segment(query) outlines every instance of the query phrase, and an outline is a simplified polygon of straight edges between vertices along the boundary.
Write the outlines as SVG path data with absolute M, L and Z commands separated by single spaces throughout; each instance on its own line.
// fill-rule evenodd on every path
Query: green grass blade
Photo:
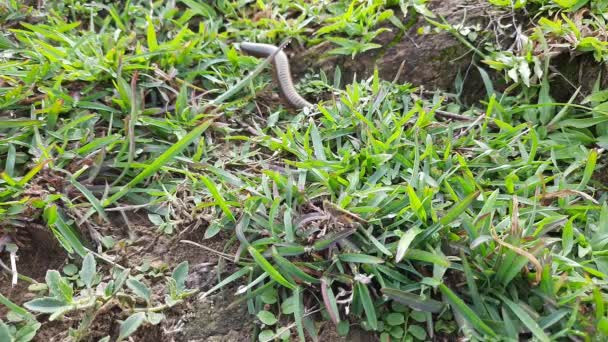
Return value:
M 439 223 L 445 226 L 449 224 L 458 218 L 469 206 L 473 201 L 473 200 L 479 196 L 479 191 L 475 191 L 467 196 L 459 202 L 447 212 L 445 216 L 442 217 L 439 221 Z
M 129 183 L 124 186 L 117 192 L 103 202 L 103 207 L 106 207 L 114 203 L 128 193 L 133 187 L 152 175 L 170 160 L 174 158 L 178 154 L 185 149 L 188 145 L 208 128 L 215 119 L 208 119 L 190 132 L 175 144 L 170 147 L 143 170 L 134 177 Z
M 311 276 L 305 272 L 285 258 L 278 254 L 277 250 L 273 246 L 272 256 L 278 266 L 287 273 L 294 277 L 306 282 L 315 284 L 319 283 L 319 280 Z
M 596 149 L 592 149 L 587 157 L 587 161 L 586 161 L 582 179 L 578 187 L 579 190 L 583 190 L 593 175 L 597 161 L 599 155 L 597 150 Z
M 495 337 L 496 335 L 494 331 L 468 306 L 456 295 L 453 291 L 443 284 L 439 284 L 439 289 L 442 293 L 447 298 L 449 303 L 474 327 L 478 331 L 490 336 Z
M 363 306 L 369 326 L 374 330 L 378 330 L 378 325 L 376 312 L 369 290 L 366 285 L 360 282 L 356 282 L 355 287 L 356 291 Z
M 410 229 L 402 235 L 399 241 L 395 258 L 395 262 L 400 262 L 404 257 L 411 243 L 414 239 L 421 231 L 419 227 L 415 227 Z
M 206 297 L 210 294 L 221 288 L 234 281 L 240 278 L 248 273 L 252 271 L 251 267 L 243 267 L 238 271 L 232 274 L 214 286 L 203 294 L 202 297 Z
M 255 261 L 264 271 L 268 273 L 270 277 L 274 279 L 278 283 L 290 289 L 294 289 L 295 285 L 287 281 L 275 268 L 252 246 L 248 246 L 248 251 Z
M 391 299 L 395 301 L 408 306 L 415 310 L 433 313 L 437 313 L 441 311 L 444 306 L 441 302 L 428 298 L 424 298 L 418 295 L 396 289 L 390 288 L 382 288 L 381 290 L 383 294 L 387 295 Z
M 486 316 L 486 311 L 481 301 L 481 297 L 478 290 L 477 284 L 475 280 L 474 275 L 466 256 L 463 251 L 461 254 L 462 264 L 466 280 L 476 312 L 482 316 Z
M 43 122 L 38 120 L 33 120 L 11 119 L 0 119 L 0 129 L 17 128 L 25 127 L 40 126 L 44 123 Z
M 85 246 L 82 243 L 74 229 L 66 223 L 56 205 L 53 204 L 46 207 L 44 213 L 47 223 L 51 228 L 53 232 L 62 243 L 69 253 L 73 253 L 74 251 L 82 257 L 84 257 L 87 253 Z
M 516 303 L 505 297 L 501 295 L 497 295 L 511 310 L 515 315 L 532 333 L 536 338 L 543 342 L 548 342 L 552 340 L 547 336 L 543 330 L 533 318 L 523 309 Z
M 25 186 L 34 176 L 38 174 L 42 169 L 50 160 L 46 160 L 41 162 L 40 162 L 29 171 L 28 172 L 23 178 L 18 181 L 17 185 L 21 187 Z
M 200 176 L 201 179 L 215 200 L 217 204 L 224 213 L 230 220 L 234 222 L 236 221 L 234 216 L 226 202 L 222 196 L 213 182 L 208 178 L 204 176 Z
M 4 305 L 6 307 L 13 312 L 25 319 L 34 319 L 34 316 L 29 312 L 27 310 L 16 304 L 11 301 L 1 293 L 0 294 L 0 304 Z
M 415 249 L 410 249 L 406 252 L 405 257 L 406 259 L 427 262 L 438 265 L 444 267 L 449 267 L 451 263 L 447 259 L 440 255 L 431 253 L 423 250 Z
M 295 309 L 294 314 L 298 336 L 301 342 L 305 342 L 304 327 L 303 323 L 304 307 L 303 303 L 302 290 L 300 287 L 296 286 L 293 291 L 294 300 L 295 304 Z
M 328 282 L 325 278 L 321 278 L 321 292 L 325 307 L 330 317 L 336 326 L 340 323 L 340 318 L 336 300 L 335 296 L 331 288 L 328 283 Z
M 342 261 L 347 262 L 357 263 L 370 264 L 379 264 L 384 263 L 384 260 L 380 258 L 368 255 L 362 254 L 354 254 L 346 253 L 345 254 L 341 254 L 337 257 Z
M 94 196 L 92 192 L 75 179 L 72 177 L 70 177 L 70 183 L 80 191 L 91 204 L 95 210 L 107 223 L 111 223 L 111 222 L 104 209 L 100 201 Z

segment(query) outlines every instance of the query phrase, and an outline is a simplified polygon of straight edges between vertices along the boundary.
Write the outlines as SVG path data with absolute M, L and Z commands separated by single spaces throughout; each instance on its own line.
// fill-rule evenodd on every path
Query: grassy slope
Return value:
M 342 46 L 336 53 L 353 54 L 373 47 L 374 25 L 402 12 L 362 3 L 349 9 L 343 0 L 329 7 L 298 1 L 279 1 L 272 7 L 261 2 L 218 1 L 212 6 L 184 0 L 179 10 L 172 4 L 131 1 L 129 6 L 50 2 L 41 16 L 24 6 L 1 9 L 6 34 L 0 41 L 0 168 L 0 227 L 4 234 L 17 235 L 26 218 L 46 222 L 68 251 L 83 255 L 88 251 L 70 232 L 88 216 L 92 226 L 102 225 L 110 207 L 136 205 L 148 210 L 150 220 L 168 235 L 184 228 L 184 220 L 192 215 L 204 218 L 207 239 L 224 230 L 235 235 L 242 247 L 240 278 L 250 281 L 248 308 L 264 322 L 260 338 L 269 338 L 287 324 L 295 335 L 314 334 L 312 319 L 323 315 L 346 330 L 346 319 L 394 339 L 439 335 L 500 336 L 515 339 L 523 332 L 540 339 L 596 336 L 608 324 L 604 308 L 608 262 L 604 252 L 608 234 L 608 206 L 593 177 L 602 153 L 593 145 L 604 138 L 606 95 L 600 92 L 584 105 L 551 104 L 547 82 L 505 95 L 491 91 L 478 108 L 461 108 L 457 99 L 446 93 L 426 98 L 407 85 L 392 84 L 375 78 L 348 85 L 341 84 L 339 68 L 331 77 L 322 74 L 306 80 L 306 90 L 336 96 L 308 113 L 291 111 L 254 99 L 271 80 L 266 72 L 237 90 L 244 74 L 261 63 L 236 51 L 231 43 L 246 39 L 279 43 L 286 36 L 314 44 L 327 38 Z M 471 121 L 451 122 L 438 119 L 437 110 L 464 112 Z M 126 293 L 147 297 L 132 281 Z M 194 194 L 185 202 L 178 199 L 185 188 Z M 280 324 L 273 321 L 278 312 L 284 317 Z M 130 323 L 144 319 L 136 313 Z M 162 110 L 174 104 L 175 111 Z

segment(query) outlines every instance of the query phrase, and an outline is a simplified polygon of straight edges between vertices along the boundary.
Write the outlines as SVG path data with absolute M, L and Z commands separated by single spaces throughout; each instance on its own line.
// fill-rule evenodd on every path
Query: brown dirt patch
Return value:
M 118 242 L 114 251 L 118 257 L 117 262 L 125 267 L 133 268 L 140 267 L 144 262 L 169 274 L 178 263 L 187 260 L 191 266 L 187 283 L 189 288 L 200 288 L 203 292 L 216 284 L 218 270 L 224 278 L 235 270 L 230 263 L 222 262 L 218 263 L 218 257 L 215 253 L 190 245 L 178 242 L 182 239 L 190 240 L 221 252 L 230 236 L 221 233 L 213 239 L 204 240 L 204 227 L 189 232 L 177 238 L 179 231 L 170 236 L 158 233 L 142 215 L 130 215 L 130 228 L 126 229 L 125 224 L 116 218 L 113 227 L 104 227 L 103 235 L 113 235 Z M 242 341 L 249 339 L 252 329 L 252 319 L 243 304 L 228 308 L 233 299 L 234 289 L 227 289 L 203 300 L 195 296 L 165 312 L 166 317 L 159 325 L 140 328 L 132 338 L 133 341 Z M 68 261 L 67 255 L 55 243 L 54 237 L 47 230 L 37 228 L 32 230 L 36 234 L 28 234 L 32 238 L 18 251 L 19 259 L 17 265 L 20 272 L 40 282 L 44 282 L 46 271 L 50 269 L 61 270 Z M 110 305 L 98 314 L 88 332 L 87 341 L 95 341 L 107 335 L 117 336 L 120 325 L 119 321 L 127 318 L 129 314 L 116 305 Z M 38 318 L 42 325 L 36 338 L 37 341 L 68 341 L 68 328 L 77 328 L 82 314 L 72 313 L 62 321 L 46 322 L 48 315 L 42 315 Z M 1 274 L 0 292 L 16 303 L 22 304 L 36 296 L 27 290 L 28 283 L 20 281 L 16 287 L 11 287 L 9 275 L 5 272 Z M 160 276 L 149 284 L 161 303 L 165 285 L 164 278 Z M 137 237 L 133 243 L 129 244 L 119 240 L 121 236 L 126 237 L 129 229 Z M 98 260 L 98 267 L 107 271 L 108 266 Z M 0 316 L 6 315 L 7 309 L 0 306 Z M 8 264 L 8 256 L 3 252 L 3 261 Z

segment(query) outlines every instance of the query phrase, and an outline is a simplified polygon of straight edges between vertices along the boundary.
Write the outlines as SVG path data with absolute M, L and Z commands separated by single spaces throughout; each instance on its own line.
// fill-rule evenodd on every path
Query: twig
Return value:
M 475 126 L 484 118 L 486 117 L 485 115 L 481 115 L 467 127 L 462 131 L 458 134 L 457 134 L 456 138 L 463 136 Z
M 119 206 L 111 208 L 103 209 L 106 211 L 118 211 L 122 212 L 127 211 L 136 210 L 150 206 L 154 205 L 157 203 L 149 202 L 151 203 L 147 203 L 138 205 L 131 205 Z
M 450 112 L 442 110 L 435 110 L 435 112 L 436 116 L 447 119 L 457 120 L 458 121 L 473 121 L 474 119 L 470 117 Z
M 115 262 L 106 257 L 87 248 L 86 249 L 86 250 L 101 260 L 105 261 L 107 263 L 112 264 L 110 265 L 120 268 L 121 270 L 125 270 L 128 269 Z
M 405 66 L 405 60 L 403 60 L 400 65 L 396 74 L 392 82 L 394 84 L 398 81 L 401 74 L 402 73 Z
M 169 304 L 165 304 L 150 308 L 137 308 L 132 311 L 136 312 L 158 312 L 163 311 L 170 308 L 182 303 L 184 301 L 183 299 L 179 299 Z M 200 289 L 194 289 L 189 293 L 189 297 L 200 292 Z
M 11 267 L 12 275 L 12 280 L 11 285 L 14 286 L 17 284 L 18 276 L 18 274 L 16 264 L 16 253 L 14 250 L 9 252 L 10 258 Z
M 206 246 L 197 243 L 189 240 L 180 240 L 181 243 L 189 244 L 195 246 L 213 253 L 224 259 L 228 260 L 234 263 L 234 256 L 231 255 L 226 253 L 221 252 Z
M 280 337 L 284 332 L 288 331 L 292 328 L 296 326 L 296 324 L 295 322 L 291 324 L 276 332 L 276 334 L 269 340 L 273 340 Z M 319 312 L 321 311 L 321 309 L 317 309 L 303 315 L 303 319 L 304 318 Z
M 478 117 L 474 119 L 474 118 L 454 113 L 442 110 L 435 110 L 435 115 L 444 119 L 449 119 L 459 121 L 465 121 L 477 123 L 480 119 L 486 117 L 483 114 Z M 488 126 L 489 126 L 493 128 L 498 128 L 498 126 L 494 123 L 489 121 Z
M 126 214 L 125 215 L 125 211 L 120 211 L 120 213 L 125 223 L 127 229 L 127 233 L 129 237 L 129 239 L 134 240 L 136 239 L 136 236 L 132 228 L 129 220 Z

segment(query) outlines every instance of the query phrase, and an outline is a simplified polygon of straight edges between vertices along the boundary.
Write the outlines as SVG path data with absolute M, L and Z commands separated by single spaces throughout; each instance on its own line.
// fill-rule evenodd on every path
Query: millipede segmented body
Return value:
M 289 61 L 287 56 L 283 51 L 279 51 L 275 56 L 273 60 L 273 64 L 278 81 L 281 94 L 291 105 L 297 108 L 311 107 L 314 106 L 298 94 L 294 86 L 290 70 Z M 279 48 L 269 44 L 253 43 L 245 42 L 240 44 L 241 50 L 249 55 L 257 57 L 267 57 L 273 54 Z

